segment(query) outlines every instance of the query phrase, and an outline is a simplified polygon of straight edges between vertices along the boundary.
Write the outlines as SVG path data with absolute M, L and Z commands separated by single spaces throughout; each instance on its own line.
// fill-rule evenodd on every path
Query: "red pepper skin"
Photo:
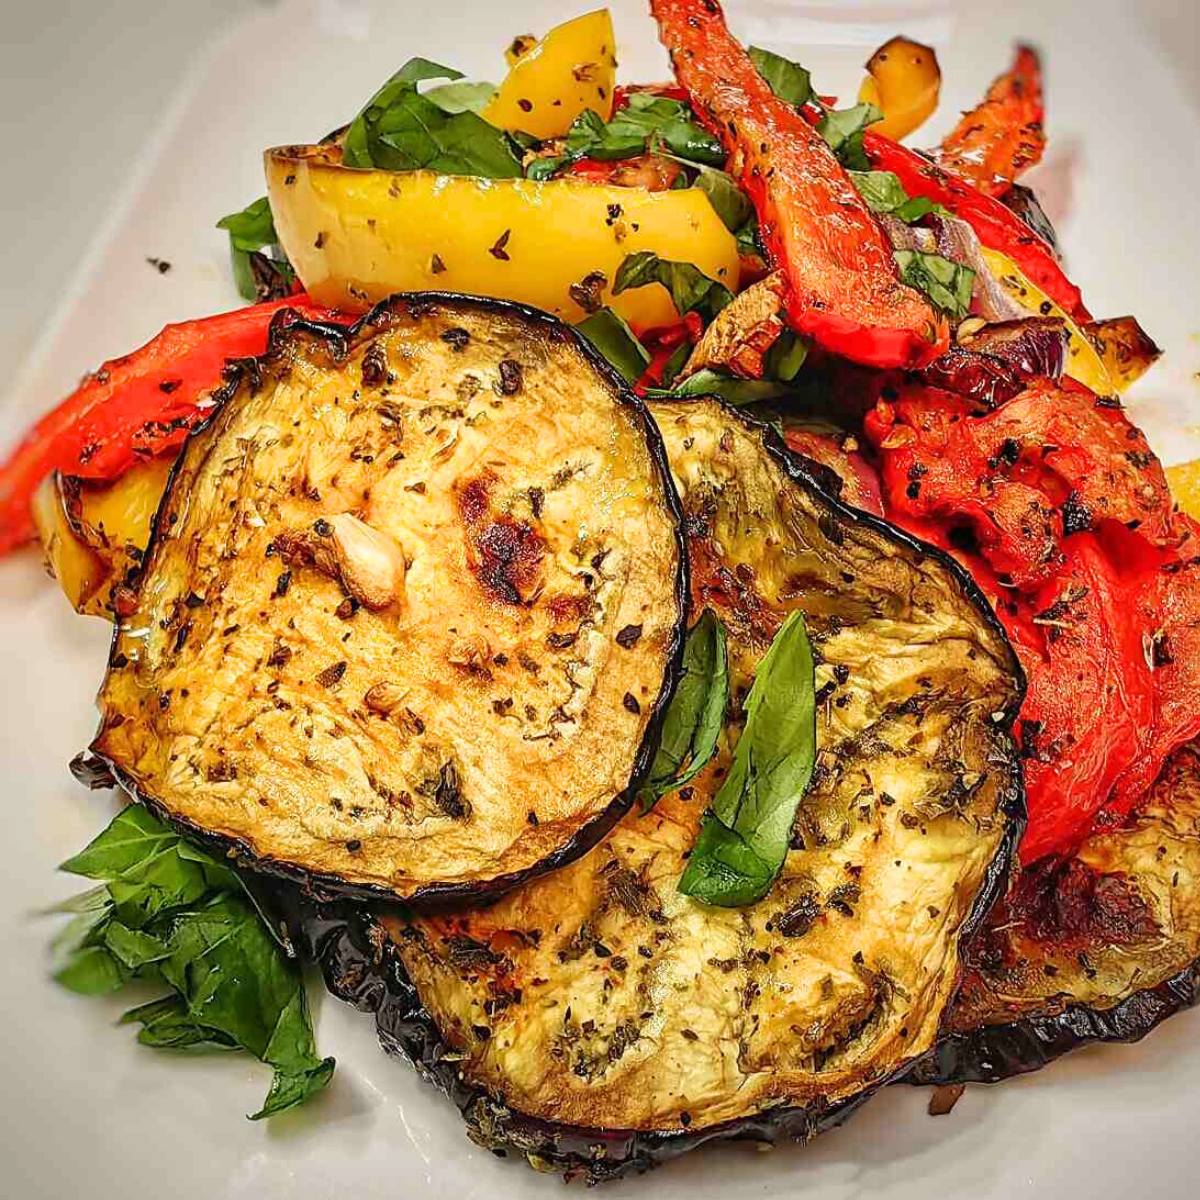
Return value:
M 1023 171 L 1040 161 L 1045 147 L 1043 90 L 1040 60 L 1036 51 L 1028 45 L 1020 45 L 1017 51 L 1012 67 L 993 82 L 984 99 L 976 108 L 964 113 L 956 126 L 943 140 L 934 154 L 939 164 L 989 195 L 1002 196 Z
M 1162 468 L 1143 437 L 1119 409 L 1100 406 L 1087 389 L 1034 378 L 1019 395 L 988 414 L 975 414 L 961 397 L 916 383 L 897 383 L 865 418 L 864 430 L 879 452 L 888 513 L 949 526 L 969 526 L 987 563 L 1004 585 L 1026 590 L 1038 588 L 1061 569 L 1063 538 L 1107 520 L 1135 524 L 1143 538 L 1160 545 L 1174 544 L 1170 499 Z
M 643 372 L 634 384 L 632 389 L 639 395 L 645 395 L 648 389 L 661 387 L 664 369 L 681 344 L 688 342 L 694 345 L 700 338 L 704 330 L 703 322 L 698 313 L 689 312 L 679 322 L 650 331 L 642 335 L 643 344 L 650 350 L 650 359 Z
M 1200 526 L 1174 512 L 1160 467 L 1122 411 L 1100 404 L 1079 384 L 1033 380 L 1020 396 L 981 416 L 952 394 L 892 379 L 863 423 L 878 453 L 887 518 L 956 555 L 991 601 L 1025 669 L 1029 686 L 1016 728 L 1024 752 L 1029 821 L 1019 853 L 1026 865 L 1048 854 L 1070 854 L 1090 829 L 1119 824 L 1152 786 L 1172 752 L 1200 735 Z M 974 550 L 953 534 L 966 524 L 974 535 Z
M 1141 628 L 1127 617 L 1130 594 L 1139 582 L 1116 568 L 1098 536 L 1088 533 L 1070 538 L 1062 571 L 1029 600 L 1033 619 L 1045 632 L 1044 658 L 1025 663 L 1029 685 L 1017 727 L 1023 753 L 1029 820 L 1020 848 L 1022 862 L 1031 863 L 1049 853 L 1074 848 L 1089 831 L 1123 769 L 1144 760 L 1154 714 L 1154 680 L 1143 653 Z
M 783 270 L 788 284 L 787 315 L 790 326 L 829 350 L 857 362 L 879 367 L 918 367 L 941 355 L 948 345 L 947 323 L 921 294 L 899 282 L 891 244 L 825 142 L 796 109 L 774 95 L 740 44 L 730 35 L 716 0 L 652 0 L 651 7 L 678 77 L 696 110 L 705 112 L 730 155 L 729 167 L 756 207 L 761 236 L 773 263 Z
M 114 479 L 139 460 L 174 450 L 211 410 L 208 393 L 219 384 L 227 360 L 263 354 L 272 320 L 285 309 L 310 318 L 328 318 L 330 312 L 299 295 L 198 320 L 169 325 L 138 350 L 104 364 L 30 430 L 0 468 L 0 555 L 34 538 L 30 502 L 40 482 L 55 469 L 90 479 Z
M 970 225 L 983 245 L 1009 256 L 1027 277 L 1064 309 L 1078 323 L 1087 323 L 1092 319 L 1079 290 L 1067 277 L 1058 263 L 1051 248 L 1005 205 L 910 149 L 868 130 L 864 136 L 864 148 L 873 168 L 895 173 L 910 196 L 922 196 L 940 204 Z

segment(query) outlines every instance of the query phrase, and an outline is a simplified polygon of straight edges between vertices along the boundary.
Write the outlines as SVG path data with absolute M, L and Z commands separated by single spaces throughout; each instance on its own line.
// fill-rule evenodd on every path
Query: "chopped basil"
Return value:
M 705 395 L 715 395 L 736 406 L 752 404 L 767 400 L 793 396 L 797 390 L 789 383 L 779 379 L 744 379 L 730 376 L 709 368 L 704 368 L 689 376 L 679 384 L 669 389 L 647 389 L 647 395 L 654 397 L 671 397 Z
M 745 704 L 746 723 L 734 751 L 731 767 L 707 814 L 678 886 L 682 893 L 709 904 L 730 908 L 755 902 L 768 892 L 788 853 L 796 811 L 811 779 L 816 753 L 816 713 L 813 657 L 802 614 L 796 609 L 785 620 L 760 663 Z
M 725 629 L 710 609 L 706 609 L 688 634 L 684 650 L 681 677 L 665 716 L 660 744 L 648 778 L 639 793 L 643 811 L 648 811 L 664 795 L 686 784 L 705 766 L 715 753 L 729 699 L 729 680 Z
M 973 269 L 935 254 L 911 250 L 896 250 L 894 255 L 903 282 L 927 295 L 934 305 L 956 319 L 966 316 L 970 308 L 975 273 Z
M 295 273 L 281 252 L 271 257 L 258 253 L 265 248 L 278 249 L 278 240 L 268 199 L 263 195 L 241 211 L 227 215 L 217 222 L 217 227 L 229 232 L 232 267 L 239 294 L 251 302 L 287 294 Z
M 864 171 L 850 170 L 848 174 L 855 187 L 873 212 L 893 216 L 907 223 L 912 223 L 933 212 L 939 211 L 941 206 L 925 197 L 910 197 L 895 173 L 884 171 Z
M 754 216 L 753 207 L 749 199 L 729 174 L 718 169 L 701 166 L 693 185 L 707 196 L 714 210 L 730 232 L 737 234 Z
M 603 307 L 574 326 L 594 347 L 628 382 L 633 383 L 640 377 L 650 359 L 649 353 L 623 319 L 610 308 Z
M 194 847 L 137 804 L 123 810 L 86 849 L 62 865 L 66 871 L 105 882 L 57 909 L 75 914 L 54 942 L 59 983 L 85 995 L 111 992 L 133 981 L 166 987 L 166 996 L 128 1011 L 122 1021 L 140 1024 L 139 1043 L 156 1047 L 243 1048 L 275 1069 L 270 1092 L 254 1120 L 300 1104 L 330 1081 L 335 1060 L 318 1058 L 299 966 L 289 958 L 229 866 Z
M 343 161 L 349 167 L 397 170 L 430 169 L 444 174 L 502 178 L 519 177 L 523 172 L 513 139 L 467 108 L 450 112 L 429 95 L 418 92 L 418 84 L 432 79 L 462 80 L 462 73 L 422 58 L 411 59 L 377 92 L 349 126 L 344 140 Z
M 528 176 L 537 179 L 548 178 L 564 165 L 585 157 L 607 161 L 624 159 L 659 149 L 690 163 L 718 166 L 725 162 L 725 153 L 719 141 L 692 119 L 690 109 L 680 101 L 645 93 L 633 93 L 625 106 L 606 123 L 594 110 L 585 110 L 573 122 L 566 137 L 564 153 L 555 157 L 535 159 L 529 164 Z
M 449 114 L 468 112 L 479 113 L 493 98 L 497 90 L 496 85 L 488 82 L 469 82 L 462 79 L 431 88 L 424 93 L 424 97 Z
M 617 269 L 612 290 L 615 296 L 626 290 L 657 283 L 668 289 L 680 317 L 695 310 L 708 322 L 733 299 L 729 288 L 705 275 L 693 264 L 661 259 L 652 251 L 640 251 L 625 258 Z
M 794 381 L 807 358 L 808 344 L 805 340 L 790 330 L 784 330 L 769 349 L 764 359 L 764 376 L 790 384 Z
M 765 49 L 753 46 L 747 51 L 758 72 L 777 97 L 800 107 L 815 99 L 809 71 L 797 63 Z
M 882 119 L 883 113 L 873 105 L 862 103 L 843 110 L 826 109 L 813 89 L 809 72 L 799 64 L 766 50 L 751 46 L 749 53 L 759 73 L 778 97 L 799 107 L 812 103 L 824 112 L 816 127 L 844 167 L 866 171 L 870 165 L 863 149 L 863 133 L 869 125 Z
M 846 109 L 827 111 L 816 127 L 844 167 L 864 171 L 869 170 L 870 164 L 863 148 L 863 135 L 868 126 L 882 119 L 883 113 L 872 104 L 862 103 Z

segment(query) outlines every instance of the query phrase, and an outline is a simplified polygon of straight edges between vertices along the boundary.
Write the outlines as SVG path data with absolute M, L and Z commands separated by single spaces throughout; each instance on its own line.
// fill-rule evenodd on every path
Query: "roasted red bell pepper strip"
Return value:
M 1092 318 L 1084 304 L 1079 289 L 1069 280 L 1056 260 L 1053 250 L 1015 214 L 997 199 L 984 193 L 911 149 L 866 130 L 863 147 L 874 169 L 895 173 L 909 195 L 925 197 L 941 205 L 971 226 L 983 245 L 1009 256 L 1027 277 L 1064 309 L 1078 323 L 1088 323 Z
M 1174 542 L 1169 494 L 1162 468 L 1142 434 L 1119 409 L 1104 406 L 1087 390 L 1034 378 L 1020 395 L 987 414 L 976 415 L 961 397 L 916 383 L 895 385 L 893 400 L 881 400 L 865 419 L 865 432 L 879 451 L 888 511 L 952 526 L 969 526 L 985 559 L 1003 584 L 1023 589 L 1036 588 L 1060 570 L 1063 538 L 1107 520 L 1135 525 L 1148 541 L 1161 545 Z
M 1025 660 L 1028 688 L 1017 726 L 1023 757 L 1029 819 L 1020 849 L 1023 862 L 1033 862 L 1048 853 L 1073 849 L 1091 828 L 1123 770 L 1144 759 L 1154 712 L 1154 678 L 1143 652 L 1141 629 L 1129 618 L 1128 603 L 1137 583 L 1115 566 L 1096 534 L 1085 533 L 1069 539 L 1063 569 L 1031 598 L 1032 621 L 1045 631 L 1044 658 Z
M 938 164 L 990 195 L 1002 196 L 1020 174 L 1041 160 L 1046 140 L 1043 127 L 1044 113 L 1041 67 L 1037 52 L 1026 44 L 1018 47 L 1013 66 L 993 82 L 984 99 L 976 108 L 964 113 L 955 127 L 940 144 L 935 154 Z
M 1174 512 L 1160 466 L 1126 416 L 1077 385 L 1038 380 L 993 412 L 978 415 L 962 398 L 913 382 L 891 379 L 863 426 L 878 453 L 887 518 L 956 555 L 991 601 L 1021 659 L 1030 684 L 1016 729 L 1025 755 L 1029 824 L 1020 851 L 1026 863 L 1050 853 L 1070 853 L 1092 827 L 1119 823 L 1151 787 L 1171 752 L 1200 734 L 1200 528 Z
M 0 468 L 0 555 L 34 538 L 30 502 L 41 480 L 55 469 L 92 479 L 114 479 L 139 460 L 171 451 L 185 439 L 189 430 L 210 411 L 209 392 L 219 384 L 226 361 L 264 353 L 271 323 L 284 310 L 315 318 L 328 318 L 330 312 L 300 295 L 198 320 L 169 325 L 136 352 L 108 362 L 87 377 L 74 392 L 34 425 Z
M 788 286 L 787 315 L 790 326 L 829 350 L 856 361 L 877 367 L 920 366 L 944 352 L 948 343 L 947 323 L 923 295 L 899 282 L 891 244 L 822 137 L 793 106 L 776 97 L 727 28 L 716 0 L 652 0 L 651 7 L 680 83 L 687 91 L 694 109 L 705 112 L 730 155 L 729 167 L 755 205 L 761 236 L 773 264 L 784 271 Z

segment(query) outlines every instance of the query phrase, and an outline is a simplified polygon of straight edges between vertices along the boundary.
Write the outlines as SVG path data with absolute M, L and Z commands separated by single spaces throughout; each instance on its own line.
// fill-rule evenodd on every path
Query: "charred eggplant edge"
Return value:
M 1072 1050 L 1094 1043 L 1137 1043 L 1169 1017 L 1200 1003 L 1200 959 L 1153 987 L 1136 990 L 1115 1005 L 1103 1009 L 1085 1005 L 1069 1005 L 1057 1014 L 1029 1017 L 1012 1023 L 991 1025 L 949 1035 L 918 1062 L 906 1081 L 920 1086 L 963 1082 L 993 1083 L 1041 1069 Z
M 491 899 L 534 877 L 572 862 L 596 845 L 630 807 L 654 760 L 666 711 L 680 675 L 686 630 L 690 579 L 681 506 L 669 468 L 664 443 L 643 402 L 601 354 L 572 327 L 545 312 L 515 302 L 444 292 L 397 293 L 380 302 L 348 326 L 296 317 L 292 310 L 281 309 L 270 326 L 267 350 L 263 356 L 229 362 L 222 385 L 212 393 L 213 411 L 190 432 L 189 439 L 204 430 L 244 383 L 256 389 L 262 373 L 298 341 L 307 337 L 324 343 L 335 361 L 345 358 L 358 338 L 386 327 L 390 316 L 401 309 L 416 319 L 441 310 L 507 314 L 529 323 L 550 341 L 574 346 L 630 411 L 647 446 L 674 524 L 679 562 L 672 597 L 677 610 L 662 687 L 654 703 L 626 785 L 603 811 L 588 821 L 565 844 L 530 867 L 475 884 L 432 883 L 406 894 L 374 884 L 351 884 L 332 874 L 311 871 L 296 863 L 257 854 L 246 840 L 202 829 L 189 819 L 175 814 L 142 789 L 134 778 L 92 745 L 88 750 L 123 790 L 166 823 L 215 854 L 235 860 L 240 866 L 298 884 L 305 891 L 319 898 L 349 897 L 433 908 L 455 901 Z M 143 558 L 143 568 L 150 563 L 158 541 L 167 527 L 164 516 L 178 476 L 182 453 L 169 474 Z M 120 631 L 115 624 L 106 670 L 112 670 Z
M 882 1086 L 905 1079 L 924 1059 L 905 1064 L 894 1075 L 835 1105 L 786 1106 L 691 1132 L 602 1129 L 557 1125 L 510 1108 L 502 1099 L 464 1081 L 455 1056 L 369 909 L 345 904 L 322 906 L 296 894 L 281 894 L 275 899 L 295 941 L 320 967 L 327 989 L 337 998 L 374 1015 L 379 1041 L 386 1052 L 407 1058 L 421 1076 L 441 1089 L 459 1110 L 472 1140 L 498 1154 L 511 1150 L 524 1155 L 535 1168 L 598 1183 L 647 1170 L 711 1141 L 750 1140 L 771 1144 L 787 1139 L 803 1143 L 846 1120 Z M 866 512 L 849 507 L 825 490 L 807 468 L 805 459 L 789 450 L 774 428 L 711 396 L 728 414 L 759 434 L 765 448 L 780 462 L 791 481 L 819 497 L 834 517 L 874 529 L 913 552 L 933 558 L 949 570 L 975 608 L 1008 649 L 1009 666 L 1017 686 L 1013 701 L 1003 714 L 1002 728 L 1010 725 L 1023 699 L 1026 680 L 1000 624 L 975 583 L 951 557 Z M 1025 822 L 1024 788 L 1015 744 L 1008 763 L 1009 783 L 998 807 L 1008 817 L 1008 825 L 957 939 L 960 944 L 975 932 L 1005 889 Z

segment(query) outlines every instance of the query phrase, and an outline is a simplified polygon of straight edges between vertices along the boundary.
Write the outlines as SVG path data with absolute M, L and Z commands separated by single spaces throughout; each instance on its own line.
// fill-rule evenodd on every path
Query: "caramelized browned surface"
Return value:
M 694 608 L 712 605 L 728 628 L 735 702 L 718 757 L 692 784 L 664 798 L 649 815 L 632 812 L 584 859 L 523 886 L 489 908 L 420 920 L 385 922 L 395 950 L 458 1063 L 463 1080 L 523 1114 L 559 1124 L 616 1129 L 695 1131 L 780 1106 L 837 1104 L 888 1078 L 932 1044 L 958 973 L 958 939 L 1008 833 L 1016 771 L 1005 719 L 1017 696 L 1010 650 L 944 563 L 859 521 L 793 480 L 762 444 L 760 432 L 711 400 L 653 405 L 684 506 L 692 559 Z M 722 779 L 740 728 L 740 704 L 776 628 L 795 607 L 803 610 L 817 656 L 819 762 L 796 819 L 793 847 L 768 897 L 748 908 L 718 910 L 679 894 L 676 886 L 702 815 Z M 485 1144 L 497 1141 L 480 1110 L 467 1115 Z
M 426 889 L 475 888 L 534 868 L 617 816 L 663 693 L 681 618 L 679 535 L 665 474 L 641 415 L 559 325 L 500 306 L 444 300 L 403 306 L 357 336 L 344 357 L 313 334 L 291 333 L 257 380 L 243 383 L 184 452 L 149 558 L 136 612 L 124 619 L 101 699 L 103 726 L 95 746 L 137 790 L 175 818 L 239 844 L 260 860 L 322 877 L 330 884 L 379 888 L 407 897 Z M 633 626 L 641 635 L 627 647 L 616 636 Z

